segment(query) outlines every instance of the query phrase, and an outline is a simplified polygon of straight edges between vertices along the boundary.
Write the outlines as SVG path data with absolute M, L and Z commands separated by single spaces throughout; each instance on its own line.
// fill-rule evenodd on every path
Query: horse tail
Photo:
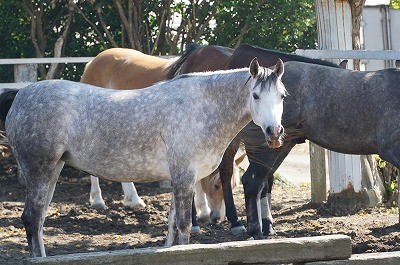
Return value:
M 7 115 L 15 98 L 18 91 L 18 89 L 11 89 L 8 88 L 0 90 L 0 129 L 4 131 L 5 127 L 5 123 Z
M 171 66 L 169 71 L 167 75 L 167 79 L 171 79 L 180 74 L 180 71 L 187 58 L 188 58 L 191 53 L 203 47 L 203 46 L 196 43 L 192 43 L 187 46 L 186 45 L 186 50 L 182 53 L 179 59 L 174 62 Z

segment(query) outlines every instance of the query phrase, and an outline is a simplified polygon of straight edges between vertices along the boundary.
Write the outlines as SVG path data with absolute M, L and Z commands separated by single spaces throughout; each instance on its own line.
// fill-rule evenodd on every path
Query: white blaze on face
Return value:
M 283 62 L 279 59 L 273 71 L 260 67 L 256 58 L 254 58 L 250 64 L 249 71 L 252 77 L 252 84 L 250 102 L 251 113 L 254 123 L 261 127 L 265 135 L 269 138 L 273 135 L 273 138 L 280 138 L 282 131 L 281 121 L 283 112 L 283 99 L 285 95 L 285 88 L 281 81 L 284 70 Z M 281 145 L 281 140 L 273 139 L 275 143 L 271 146 L 278 147 Z
M 267 82 L 271 84 L 271 87 L 261 89 L 261 84 L 252 90 L 251 107 L 252 116 L 254 123 L 261 127 L 264 133 L 266 133 L 266 129 L 269 125 L 275 128 L 281 124 L 281 120 L 283 112 L 283 92 L 272 86 L 276 85 L 271 82 Z

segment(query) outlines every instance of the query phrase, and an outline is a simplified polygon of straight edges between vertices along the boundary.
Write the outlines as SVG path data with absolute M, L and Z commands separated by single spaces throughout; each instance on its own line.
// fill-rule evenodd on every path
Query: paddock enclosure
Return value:
M 84 173 L 66 169 L 59 185 L 70 186 L 66 194 L 56 193 L 57 200 L 49 213 L 51 217 L 46 221 L 45 226 L 51 224 L 50 232 L 44 234 L 47 239 L 52 237 L 52 229 L 78 232 L 73 227 L 81 222 L 88 222 L 90 215 L 102 218 L 95 224 L 106 226 L 97 233 L 90 234 L 91 230 L 85 230 L 80 234 L 73 234 L 70 239 L 63 243 L 66 238 L 53 238 L 50 255 L 96 251 L 112 251 L 118 249 L 131 248 L 156 247 L 162 245 L 160 241 L 159 232 L 155 231 L 152 241 L 144 242 L 142 238 L 130 244 L 131 239 L 136 236 L 146 238 L 146 232 L 141 225 L 138 231 L 132 231 L 128 216 L 134 216 L 138 222 L 157 222 L 157 218 L 166 218 L 166 214 L 162 212 L 165 207 L 163 200 L 156 201 L 152 197 L 154 193 L 150 192 L 148 187 L 141 185 L 138 189 L 145 189 L 145 202 L 152 202 L 149 209 L 134 214 L 130 211 L 124 209 L 119 203 L 121 199 L 118 194 L 110 195 L 117 190 L 121 189 L 109 183 L 104 184 L 107 191 L 106 200 L 111 204 L 109 208 L 110 213 L 89 210 L 85 203 L 89 188 L 87 180 L 78 181 L 73 175 Z M 400 237 L 400 227 L 397 223 L 398 216 L 395 210 L 390 207 L 379 207 L 375 209 L 368 209 L 346 216 L 334 216 L 338 213 L 323 212 L 326 209 L 315 209 L 307 204 L 310 199 L 309 186 L 302 189 L 286 189 L 283 183 L 274 199 L 273 215 L 277 222 L 278 237 L 316 236 L 331 233 L 342 233 L 351 237 L 352 243 L 352 251 L 351 264 L 370 264 L 362 262 L 366 259 L 370 259 L 376 262 L 383 256 L 387 258 L 384 264 L 392 264 L 388 260 L 398 260 L 398 256 Z M 21 213 L 24 189 L 15 183 L 15 163 L 11 158 L 6 161 L 2 161 L 0 199 L 0 236 L 1 240 L 0 253 L 0 264 L 8 263 L 16 259 L 21 261 L 21 257 L 27 257 L 26 250 L 25 233 L 22 229 L 22 223 L 19 218 Z M 243 240 L 247 238 L 237 238 L 223 233 L 229 230 L 227 224 L 224 222 L 209 229 L 202 227 L 203 238 L 199 237 L 194 237 L 194 243 L 213 243 L 238 240 Z M 107 235 L 114 233 L 116 237 L 108 237 L 108 241 L 104 246 L 96 245 L 87 245 L 89 238 L 93 238 L 93 242 L 97 241 L 100 233 Z M 244 219 L 243 206 L 240 202 L 242 194 L 240 190 L 235 193 L 235 200 L 238 204 L 240 219 Z M 345 261 L 325 261 L 314 264 L 350 264 Z M 368 224 L 357 226 L 357 221 L 369 219 Z M 62 225 L 56 226 L 57 218 L 63 219 Z M 127 238 L 120 234 L 125 231 L 132 234 Z M 331 228 L 335 225 L 343 228 L 335 231 Z M 165 192 L 158 188 L 157 192 Z M 371 252 L 386 252 L 376 254 Z M 64 227 L 64 223 L 71 223 Z M 16 239 L 22 236 L 22 240 Z M 368 252 L 368 254 L 358 254 Z

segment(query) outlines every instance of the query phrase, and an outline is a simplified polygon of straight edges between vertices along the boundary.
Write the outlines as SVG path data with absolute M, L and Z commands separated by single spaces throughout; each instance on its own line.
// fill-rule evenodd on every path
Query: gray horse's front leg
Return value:
M 175 226 L 178 231 L 178 244 L 189 244 L 189 241 L 192 224 L 192 206 L 195 187 L 194 181 L 194 177 L 184 179 L 179 177 L 177 181 L 173 181 L 173 196 L 172 200 L 170 213 L 169 217 L 168 232 L 165 245 L 170 246 L 174 244 L 175 234 Z

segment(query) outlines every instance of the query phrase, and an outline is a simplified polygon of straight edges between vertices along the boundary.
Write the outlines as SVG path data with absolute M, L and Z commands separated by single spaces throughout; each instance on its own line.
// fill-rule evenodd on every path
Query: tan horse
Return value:
M 178 58 L 167 59 L 148 55 L 132 49 L 117 48 L 113 48 L 104 51 L 97 55 L 94 60 L 90 62 L 86 65 L 85 70 L 81 78 L 81 82 L 101 87 L 125 90 L 142 88 L 147 87 L 157 82 L 172 78 L 168 76 L 172 65 Z
M 176 63 L 179 57 L 167 59 L 148 55 L 132 49 L 114 48 L 103 51 L 97 55 L 94 60 L 88 63 L 81 78 L 81 82 L 97 86 L 108 88 L 125 90 L 130 89 L 137 89 L 149 86 L 157 82 L 172 78 L 177 70 L 173 68 L 180 64 Z M 196 189 L 196 204 L 199 208 L 202 219 L 207 219 L 204 213 L 212 213 L 214 217 L 210 218 L 215 221 L 224 219 L 225 213 L 223 208 L 223 194 L 219 178 L 214 178 L 213 175 L 203 179 Z M 216 46 L 209 46 L 201 51 L 207 58 L 214 62 L 213 64 L 207 63 L 201 60 L 191 62 L 192 67 L 189 72 L 222 69 L 228 64 L 227 58 L 233 53 L 232 49 Z M 123 204 L 128 207 L 135 208 L 145 207 L 145 203 L 138 195 L 134 184 L 130 182 L 123 182 L 122 186 L 124 194 L 124 199 Z M 93 208 L 105 208 L 105 204 L 102 196 L 98 178 L 91 175 L 91 182 L 90 203 Z M 198 48 L 197 46 L 189 46 L 185 53 L 189 53 Z M 182 72 L 188 72 L 185 68 Z

